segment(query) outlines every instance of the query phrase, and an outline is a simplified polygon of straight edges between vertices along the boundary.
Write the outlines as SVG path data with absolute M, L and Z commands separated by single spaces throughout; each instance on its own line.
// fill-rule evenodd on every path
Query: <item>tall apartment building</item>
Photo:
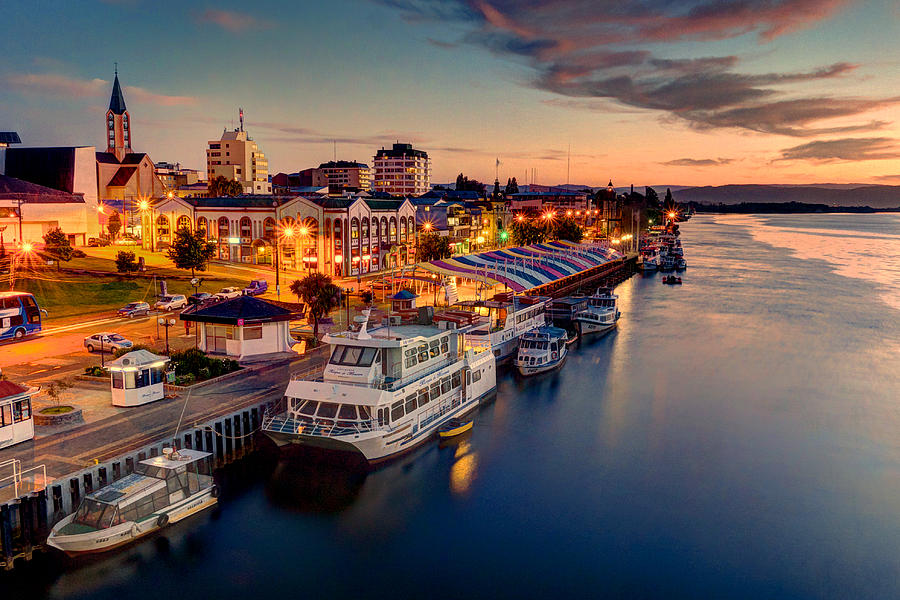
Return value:
M 414 149 L 411 144 L 394 143 L 391 150 L 383 148 L 377 152 L 374 158 L 374 169 L 375 173 L 374 190 L 380 192 L 386 192 L 394 195 L 417 196 L 429 191 L 431 170 L 430 160 L 426 152 Z
M 208 142 L 207 156 L 207 174 L 210 181 L 219 175 L 241 182 L 245 194 L 270 194 L 272 190 L 268 177 L 268 163 L 265 156 L 243 128 L 243 111 L 240 115 L 240 127 L 232 131 L 225 130 L 219 140 L 212 140 Z
M 320 164 L 317 170 L 324 179 L 314 180 L 312 185 L 327 185 L 331 187 L 352 188 L 368 191 L 372 190 L 372 169 L 366 164 L 353 161 L 331 161 Z

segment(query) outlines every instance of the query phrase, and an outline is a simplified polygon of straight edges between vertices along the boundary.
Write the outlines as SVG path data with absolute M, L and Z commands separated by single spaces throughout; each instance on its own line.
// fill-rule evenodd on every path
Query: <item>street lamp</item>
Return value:
M 280 300 L 280 242 L 282 237 L 293 238 L 294 232 L 293 227 L 289 226 L 284 228 L 281 234 L 276 233 L 275 248 L 275 258 L 276 280 L 276 291 L 277 299 Z
M 166 354 L 167 356 L 170 352 L 169 347 L 169 336 L 168 332 L 169 328 L 176 324 L 176 320 L 174 319 L 158 318 L 157 323 L 165 328 Z

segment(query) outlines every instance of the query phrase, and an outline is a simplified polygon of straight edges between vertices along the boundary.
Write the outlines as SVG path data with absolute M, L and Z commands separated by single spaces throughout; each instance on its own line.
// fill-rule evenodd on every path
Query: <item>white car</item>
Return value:
M 90 335 L 85 338 L 83 343 L 88 352 L 100 351 L 103 352 L 112 352 L 120 349 L 133 347 L 133 342 L 116 333 L 104 332 Z
M 239 288 L 233 287 L 226 287 L 221 290 L 217 293 L 213 295 L 222 300 L 232 299 L 239 297 L 243 295 L 243 291 Z
M 178 294 L 176 295 L 169 295 L 161 297 L 160 300 L 155 303 L 155 309 L 169 311 L 184 308 L 188 305 L 187 298 L 183 295 Z

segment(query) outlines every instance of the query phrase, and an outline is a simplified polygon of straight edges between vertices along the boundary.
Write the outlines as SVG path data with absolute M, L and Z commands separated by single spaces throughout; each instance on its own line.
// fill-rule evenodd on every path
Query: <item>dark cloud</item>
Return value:
M 833 127 L 819 122 L 838 117 L 852 117 L 897 103 L 899 99 L 802 98 L 795 91 L 788 100 L 784 99 L 792 86 L 850 75 L 858 65 L 842 62 L 802 71 L 753 74 L 739 72 L 740 58 L 734 55 L 671 59 L 656 55 L 668 43 L 685 40 L 719 40 L 753 33 L 763 42 L 816 25 L 838 14 L 851 0 L 645 0 L 625 3 L 608 0 L 381 0 L 412 20 L 453 21 L 469 28 L 461 43 L 481 46 L 495 54 L 524 60 L 536 71 L 531 86 L 562 96 L 581 99 L 606 99 L 629 107 L 662 111 L 668 119 L 680 120 L 697 129 L 733 128 L 798 137 L 875 130 L 886 124 L 877 121 Z M 654 52 L 638 47 L 642 44 L 652 44 Z
M 877 181 L 890 182 L 900 182 L 900 174 L 895 175 L 884 175 L 876 176 L 873 178 Z
M 786 161 L 791 160 L 806 160 L 822 162 L 879 160 L 900 158 L 900 145 L 897 140 L 891 138 L 880 137 L 876 138 L 850 138 L 831 140 L 816 141 L 781 150 L 782 157 L 778 160 Z
M 728 158 L 704 159 L 680 158 L 661 163 L 659 163 L 665 166 L 680 166 L 697 167 L 720 166 L 729 164 L 733 162 L 733 159 Z

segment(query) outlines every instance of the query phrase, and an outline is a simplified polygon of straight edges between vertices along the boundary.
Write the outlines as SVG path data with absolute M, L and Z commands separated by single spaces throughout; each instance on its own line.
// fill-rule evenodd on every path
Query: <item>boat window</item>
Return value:
M 330 418 L 334 418 L 337 412 L 338 404 L 326 402 L 322 402 L 317 413 L 316 417 Z
M 450 377 L 449 376 L 442 378 L 440 386 L 441 393 L 444 394 L 449 392 L 451 388 Z
M 440 381 L 435 381 L 437 382 L 432 383 L 430 387 L 430 398 L 433 400 L 437 400 L 441 393 L 440 386 Z
M 360 420 L 371 420 L 371 415 L 368 407 L 364 406 L 358 406 L 359 416 Z
M 137 473 L 150 477 L 162 479 L 165 479 L 166 475 L 166 470 L 161 467 L 140 463 L 135 469 Z
M 103 525 L 103 521 L 108 522 L 115 511 L 115 506 L 107 504 L 91 499 L 85 499 L 79 508 L 73 521 L 75 523 L 99 529 L 109 525 Z M 109 509 L 110 513 L 109 517 L 104 519 L 104 513 Z
M 437 357 L 440 352 L 440 344 L 438 340 L 433 340 L 435 341 L 430 342 L 430 354 L 431 358 Z
M 461 372 L 457 371 L 452 374 L 451 379 L 451 387 L 454 389 L 460 386 L 461 382 Z
M 474 371 L 472 377 L 473 383 L 478 382 L 481 378 L 481 372 L 480 370 L 478 371 Z
M 429 394 L 427 389 L 423 389 L 418 391 L 418 406 L 421 407 L 425 405 L 429 402 Z
M 558 348 L 557 347 L 557 343 L 555 342 L 554 341 L 551 345 L 551 350 L 555 352 Z
M 337 346 L 332 353 L 330 363 L 333 364 L 351 366 L 371 366 L 374 361 L 377 349 L 369 347 L 341 346 Z
M 441 353 L 448 353 L 449 351 L 449 337 L 446 336 L 441 339 L 440 345 Z
M 340 419 L 345 420 L 357 420 L 356 406 L 351 404 L 345 404 L 340 407 L 338 415 Z
M 307 415 L 311 416 L 314 415 L 319 403 L 317 401 L 307 400 L 298 412 L 303 415 Z
M 392 421 L 396 421 L 404 416 L 404 404 L 402 400 L 396 402 L 392 404 L 391 409 L 390 417 Z
M 158 512 L 165 509 L 169 504 L 169 499 L 168 494 L 166 488 L 162 488 L 152 493 L 152 499 L 154 510 Z
M 429 357 L 427 344 L 421 344 L 418 348 L 418 362 L 422 363 L 427 361 Z
M 405 408 L 406 414 L 409 414 L 415 410 L 417 406 L 417 397 L 415 393 L 411 395 L 406 397 L 405 402 Z

